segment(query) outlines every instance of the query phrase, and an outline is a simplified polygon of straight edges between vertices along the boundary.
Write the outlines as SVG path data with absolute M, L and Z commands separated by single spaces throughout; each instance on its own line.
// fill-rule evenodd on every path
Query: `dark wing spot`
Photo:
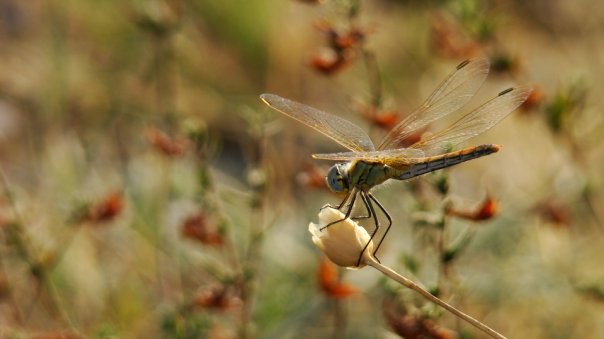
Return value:
M 458 65 L 456 69 L 458 70 L 464 67 L 470 63 L 470 62 L 469 58 L 468 60 L 466 60 L 462 62 Z
M 500 92 L 498 95 L 499 96 L 501 96 L 514 90 L 514 88 L 509 88 L 505 90 Z

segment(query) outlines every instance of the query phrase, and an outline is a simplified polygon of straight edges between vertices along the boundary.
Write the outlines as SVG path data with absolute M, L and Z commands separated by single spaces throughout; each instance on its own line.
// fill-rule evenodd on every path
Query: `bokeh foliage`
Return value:
M 417 106 L 460 61 L 481 53 L 492 59 L 491 77 L 469 106 L 474 106 L 513 84 L 532 84 L 536 90 L 529 103 L 491 131 L 471 142 L 503 144 L 500 153 L 407 183 L 391 184 L 375 193 L 392 213 L 395 222 L 379 258 L 509 337 L 553 338 L 598 337 L 604 333 L 602 270 L 604 211 L 601 169 L 604 164 L 602 102 L 604 7 L 587 1 L 363 1 L 357 0 L 295 1 L 110 0 L 98 1 L 34 1 L 2 0 L 0 4 L 0 160 L 2 195 L 0 199 L 0 337 L 136 337 L 221 338 L 392 337 L 410 322 L 433 337 L 456 334 L 460 338 L 481 337 L 479 333 L 411 293 L 389 283 L 370 270 L 342 271 L 330 278 L 319 270 L 320 254 L 311 244 L 307 226 L 322 205 L 340 200 L 321 185 L 327 163 L 311 162 L 311 153 L 341 151 L 330 140 L 265 108 L 257 96 L 268 91 L 338 114 L 364 127 L 378 140 L 393 123 Z M 341 279 L 358 291 L 341 297 L 333 294 Z

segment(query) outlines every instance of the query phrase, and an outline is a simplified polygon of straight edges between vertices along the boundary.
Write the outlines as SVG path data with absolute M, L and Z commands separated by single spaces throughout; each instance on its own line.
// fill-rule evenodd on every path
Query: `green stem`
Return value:
M 66 324 L 73 329 L 75 328 L 72 319 L 65 309 L 62 308 L 62 304 L 58 292 L 54 286 L 49 276 L 49 268 L 38 260 L 31 249 L 28 245 L 29 241 L 26 237 L 27 235 L 24 226 L 24 219 L 18 209 L 11 189 L 7 179 L 2 169 L 0 167 L 0 180 L 6 197 L 13 211 L 15 220 L 5 227 L 5 232 L 10 233 L 8 236 L 12 241 L 9 245 L 14 246 L 18 254 L 24 262 L 28 265 L 29 271 L 33 279 L 40 283 L 46 290 L 50 299 L 51 306 L 61 319 Z M 23 319 L 24 315 L 20 313 L 15 302 L 15 307 L 18 313 L 18 317 Z

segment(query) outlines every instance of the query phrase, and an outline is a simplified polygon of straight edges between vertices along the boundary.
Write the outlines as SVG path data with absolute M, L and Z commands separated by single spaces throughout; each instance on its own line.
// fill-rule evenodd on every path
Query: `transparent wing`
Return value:
M 424 103 L 421 107 L 408 116 L 390 131 L 379 144 L 377 149 L 390 149 L 398 147 L 402 142 L 416 131 L 441 118 L 461 108 L 473 97 L 484 81 L 489 71 L 489 60 L 483 57 L 464 61 L 457 68 L 433 93 Z
M 334 115 L 319 110 L 303 104 L 289 100 L 273 94 L 263 94 L 259 96 L 268 106 L 320 132 L 329 137 L 343 146 L 353 151 L 371 151 L 376 150 L 368 135 L 358 126 L 346 120 Z
M 369 162 L 373 162 L 382 163 L 397 168 L 407 165 L 419 162 L 424 158 L 424 152 L 418 149 L 404 148 L 397 149 L 363 152 L 347 152 L 323 154 L 314 154 L 312 158 L 339 161 L 346 161 L 361 160 Z
M 445 151 L 458 144 L 472 137 L 482 133 L 494 126 L 523 103 L 531 92 L 533 90 L 528 87 L 520 87 L 515 89 L 511 88 L 502 92 L 497 96 L 461 118 L 451 126 L 436 133 L 425 140 L 422 140 L 410 146 L 409 148 L 423 150 L 426 154 L 439 153 Z

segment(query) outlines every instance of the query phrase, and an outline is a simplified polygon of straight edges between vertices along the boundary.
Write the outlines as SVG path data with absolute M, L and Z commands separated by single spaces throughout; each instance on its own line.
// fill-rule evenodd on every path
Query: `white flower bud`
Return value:
M 376 260 L 372 258 L 373 242 L 370 242 L 363 254 L 359 266 L 357 266 L 361 252 L 370 239 L 370 236 L 364 228 L 358 225 L 358 223 L 349 218 L 328 227 L 321 231 L 321 229 L 332 222 L 344 219 L 345 215 L 339 210 L 328 207 L 324 207 L 319 214 L 319 224 L 309 223 L 309 231 L 312 235 L 312 239 L 315 245 L 323 251 L 331 261 L 340 266 L 351 268 L 361 268 L 369 261 Z

